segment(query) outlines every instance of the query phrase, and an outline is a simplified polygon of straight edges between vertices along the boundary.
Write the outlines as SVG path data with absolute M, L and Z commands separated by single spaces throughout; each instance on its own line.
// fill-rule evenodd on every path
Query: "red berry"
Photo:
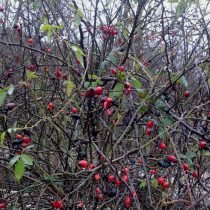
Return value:
M 104 109 L 108 109 L 111 105 L 112 102 L 112 98 L 107 97 L 104 103 Z
M 95 164 L 91 164 L 89 167 L 89 170 L 93 170 L 96 166 Z
M 147 124 L 147 128 L 152 128 L 154 126 L 154 122 L 152 121 L 148 121 Z
M 23 148 L 25 148 L 30 144 L 26 143 L 23 143 L 21 144 Z
M 199 176 L 197 171 L 193 171 L 193 172 L 192 176 L 196 178 L 200 177 Z
M 189 91 L 185 91 L 184 93 L 184 97 L 186 97 L 186 98 L 190 96 L 190 92 Z
M 114 175 L 110 175 L 107 177 L 108 181 L 109 182 L 113 182 L 115 180 L 115 176 Z
M 167 181 L 165 181 L 162 185 L 163 188 L 166 189 L 170 186 L 170 183 Z
M 96 197 L 98 200 L 103 200 L 103 195 L 100 193 L 98 193 Z
M 24 143 L 28 144 L 32 142 L 33 141 L 29 138 L 31 137 L 27 137 L 27 136 L 23 138 L 23 143 Z
M 3 12 L 4 10 L 4 6 L 2 5 L 0 5 L 0 12 Z
M 121 185 L 121 181 L 118 179 L 116 179 L 115 182 L 115 186 L 117 186 L 117 187 Z
M 126 196 L 125 201 L 124 200 L 126 208 L 130 208 L 131 204 L 131 197 L 130 196 Z
M 125 71 L 125 67 L 124 66 L 120 66 L 118 67 L 119 71 L 124 72 Z
M 124 90 L 124 92 L 126 95 L 130 95 L 131 91 L 131 88 L 128 88 Z
M 62 200 L 55 200 L 57 201 L 53 201 L 52 204 L 53 208 L 60 209 L 63 207 L 63 203 Z
M 165 181 L 166 180 L 162 177 L 159 177 L 157 180 L 157 181 L 159 185 L 163 185 Z
M 175 156 L 171 155 L 169 155 L 168 158 L 169 161 L 172 162 L 176 162 L 177 160 Z
M 123 175 L 122 178 L 124 181 L 124 182 L 128 182 L 128 176 L 127 175 Z
M 150 172 L 148 173 L 155 175 L 159 172 L 158 171 L 153 169 L 148 171 Z
M 80 161 L 79 162 L 79 166 L 84 169 L 85 168 L 89 167 L 88 166 L 88 162 L 86 160 L 82 160 Z
M 6 207 L 6 202 L 2 202 L 1 204 L 0 202 L 0 209 L 5 209 Z
M 16 138 L 18 139 L 22 139 L 24 137 L 22 135 L 18 134 L 16 134 Z
M 101 175 L 98 173 L 97 172 L 94 176 L 95 181 L 99 181 L 101 179 Z
M 202 149 L 206 148 L 207 145 L 205 141 L 203 141 L 203 140 L 199 142 L 199 146 L 201 150 Z
M 183 163 L 182 166 L 183 170 L 185 171 L 189 171 L 190 169 L 188 164 L 187 163 Z
M 52 112 L 54 108 L 54 104 L 53 103 L 49 103 L 48 105 L 48 109 L 51 113 Z
M 103 92 L 103 87 L 99 86 L 95 88 L 95 91 L 96 95 L 101 95 Z
M 126 82 L 124 86 L 125 89 L 127 89 L 131 88 L 131 84 L 128 82 Z
M 159 148 L 162 149 L 166 149 L 167 147 L 165 143 L 161 142 L 159 145 Z
M 129 173 L 129 168 L 123 168 L 122 172 L 126 175 L 127 174 Z
M 115 75 L 116 75 L 117 71 L 114 67 L 111 71 L 112 74 Z
M 95 96 L 95 89 L 91 87 L 87 89 L 86 93 L 86 97 L 89 97 L 90 98 Z
M 77 113 L 78 111 L 78 109 L 74 107 L 72 107 L 71 110 L 72 113 Z
M 31 38 L 28 40 L 28 44 L 31 46 L 33 43 L 33 39 Z
M 108 109 L 107 108 L 106 113 L 108 116 L 112 114 L 113 110 L 112 109 Z
M 57 67 L 55 73 L 56 78 L 58 79 L 62 76 L 62 72 L 61 72 L 60 68 Z
M 101 193 L 101 192 L 100 188 L 96 188 L 96 193 Z
M 145 132 L 146 135 L 149 136 L 152 134 L 152 130 L 149 128 L 147 128 Z

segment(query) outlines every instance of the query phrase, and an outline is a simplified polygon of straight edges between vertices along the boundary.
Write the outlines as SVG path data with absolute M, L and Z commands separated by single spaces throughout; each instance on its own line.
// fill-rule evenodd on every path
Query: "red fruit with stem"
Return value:
M 186 97 L 186 98 L 190 96 L 190 92 L 189 91 L 185 91 L 184 93 L 184 97 Z
M 98 173 L 97 172 L 94 176 L 95 181 L 99 181 L 101 179 L 101 175 Z
M 159 177 L 157 180 L 157 181 L 159 185 L 163 185 L 165 181 L 166 180 L 162 177 Z
M 124 72 L 125 71 L 125 67 L 123 65 L 118 67 L 119 71 Z
M 63 201 L 61 200 L 55 200 L 57 201 L 53 201 L 52 204 L 53 208 L 57 209 L 61 209 L 63 206 Z
M 170 184 L 168 181 L 165 181 L 162 185 L 163 188 L 165 189 L 169 188 Z
M 114 67 L 111 71 L 112 74 L 115 75 L 117 74 L 117 71 Z
M 182 166 L 183 170 L 185 171 L 189 171 L 190 169 L 188 164 L 187 163 L 183 163 Z
M 148 121 L 146 126 L 148 127 L 146 128 L 153 128 L 154 124 L 154 122 L 152 121 Z
M 200 177 L 199 176 L 199 175 L 197 171 L 193 171 L 192 176 L 196 178 Z
M 88 167 L 88 162 L 85 160 L 80 160 L 79 162 L 79 166 L 84 169 Z
M 96 95 L 102 95 L 103 93 L 103 87 L 99 86 L 95 88 L 95 91 Z
M 86 97 L 89 97 L 90 98 L 95 96 L 95 89 L 91 87 L 87 89 L 86 93 Z
M 125 203 L 126 208 L 130 208 L 131 204 L 131 197 L 130 196 L 126 196 L 124 203 Z
M 162 142 L 160 142 L 159 147 L 159 148 L 164 150 L 165 149 L 167 148 L 166 144 Z
M 124 92 L 126 95 L 130 95 L 131 91 L 131 88 L 127 88 L 129 89 L 125 89 Z
M 121 181 L 118 179 L 116 179 L 115 182 L 115 186 L 119 187 L 121 185 Z
M 175 156 L 171 155 L 169 155 L 168 158 L 169 161 L 172 162 L 176 162 L 177 160 Z
M 107 178 L 108 182 L 113 182 L 115 180 L 115 176 L 113 175 L 109 175 Z
M 74 107 L 72 107 L 71 110 L 72 113 L 78 113 L 78 109 Z
M 152 134 L 152 129 L 148 128 L 147 128 L 145 132 L 146 135 L 149 136 Z
M 201 149 L 207 148 L 206 147 L 207 145 L 205 141 L 201 140 L 199 143 L 200 150 Z

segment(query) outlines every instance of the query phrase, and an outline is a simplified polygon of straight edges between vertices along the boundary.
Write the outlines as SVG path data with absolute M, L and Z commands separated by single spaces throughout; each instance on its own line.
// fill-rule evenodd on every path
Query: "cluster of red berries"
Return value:
M 64 74 L 62 73 L 60 68 L 58 67 L 56 67 L 55 73 L 55 77 L 58 79 L 63 78 L 61 79 L 67 80 L 67 74 Z
M 118 71 L 120 72 L 124 72 L 125 71 L 125 67 L 122 65 L 117 68 L 113 68 L 111 69 L 111 73 L 114 75 L 116 75 Z
M 117 29 L 113 26 L 111 25 L 112 26 L 102 25 L 100 28 L 103 33 L 108 35 L 111 36 L 116 36 L 118 33 Z

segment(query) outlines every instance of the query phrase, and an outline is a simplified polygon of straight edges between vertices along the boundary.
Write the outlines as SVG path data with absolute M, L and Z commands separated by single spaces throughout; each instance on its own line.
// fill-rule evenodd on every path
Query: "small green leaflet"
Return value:
M 155 103 L 156 108 L 159 110 L 161 110 L 165 108 L 166 106 L 166 105 L 162 100 L 158 99 Z
M 14 91 L 15 88 L 14 85 L 9 85 L 11 86 L 7 87 L 7 93 L 10 95 L 12 95 Z
M 167 117 L 166 117 L 162 119 L 161 120 L 161 124 L 163 127 L 172 125 L 173 123 L 173 119 L 169 116 Z
M 14 85 L 11 85 L 7 87 L 0 90 L 0 106 L 3 105 L 4 102 L 7 95 L 7 94 L 12 95 L 14 91 L 15 88 Z
M 157 179 L 153 179 L 152 178 L 151 183 L 153 187 L 157 187 L 158 185 Z
M 21 181 L 19 180 L 23 177 L 25 169 L 25 165 L 23 160 L 21 159 L 17 161 L 15 165 L 15 172 L 14 170 L 15 178 L 18 180 L 16 181 Z
M 140 189 L 145 188 L 147 184 L 145 180 L 140 180 L 139 185 Z

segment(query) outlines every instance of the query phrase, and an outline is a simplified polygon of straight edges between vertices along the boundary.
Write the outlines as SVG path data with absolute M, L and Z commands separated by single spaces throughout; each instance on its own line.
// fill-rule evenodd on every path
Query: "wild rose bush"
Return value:
M 209 97 L 210 74 L 209 67 L 209 4 L 196 1 L 160 0 L 124 1 L 61 1 L 5 1 L 0 7 L 1 29 L 0 52 L 1 72 L 0 85 L 1 153 L 0 209 L 139 209 L 208 209 L 210 204 L 208 199 L 209 187 L 209 122 L 210 116 Z

